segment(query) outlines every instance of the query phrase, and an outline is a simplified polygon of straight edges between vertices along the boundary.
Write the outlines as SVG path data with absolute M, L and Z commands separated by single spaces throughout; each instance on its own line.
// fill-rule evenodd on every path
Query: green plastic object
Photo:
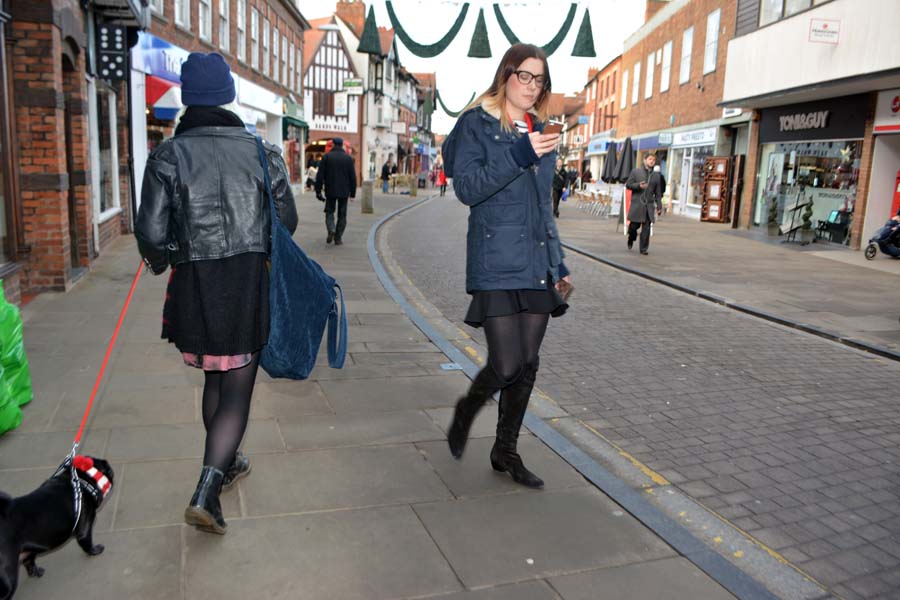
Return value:
M 21 406 L 31 401 L 33 396 L 30 374 L 24 346 L 22 322 L 18 307 L 6 301 L 3 293 L 2 280 L 0 280 L 0 433 L 4 433 L 18 426 L 22 419 Z

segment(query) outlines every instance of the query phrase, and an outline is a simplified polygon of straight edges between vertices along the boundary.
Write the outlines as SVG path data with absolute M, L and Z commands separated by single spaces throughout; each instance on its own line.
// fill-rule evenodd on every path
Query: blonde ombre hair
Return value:
M 467 106 L 465 110 L 483 105 L 486 111 L 499 117 L 502 128 L 511 132 L 512 127 L 506 107 L 506 85 L 508 80 L 525 60 L 532 58 L 541 60 L 544 66 L 545 84 L 531 110 L 535 113 L 540 121 L 545 122 L 549 119 L 549 112 L 551 81 L 546 53 L 540 48 L 531 44 L 515 44 L 509 48 L 502 58 L 490 87 Z

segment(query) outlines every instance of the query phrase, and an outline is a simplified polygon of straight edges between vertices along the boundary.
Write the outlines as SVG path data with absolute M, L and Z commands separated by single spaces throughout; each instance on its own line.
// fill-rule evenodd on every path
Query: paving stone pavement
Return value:
M 325 246 L 320 203 L 301 196 L 298 242 L 343 284 L 350 314 L 350 355 L 343 371 L 320 365 L 306 382 L 274 381 L 260 372 L 244 447 L 254 471 L 222 499 L 230 531 L 223 537 L 200 533 L 182 523 L 182 514 L 199 472 L 203 432 L 200 411 L 202 373 L 183 366 L 176 351 L 158 337 L 166 277 L 143 276 L 111 361 L 84 440 L 83 452 L 111 459 L 116 472 L 113 492 L 97 519 L 94 539 L 107 547 L 102 556 L 86 557 L 74 543 L 37 561 L 47 570 L 42 579 L 21 578 L 17 599 L 124 598 L 172 600 L 267 598 L 361 600 L 441 597 L 456 600 L 537 600 L 593 598 L 608 588 L 614 597 L 727 599 L 733 597 L 605 496 L 532 435 L 522 435 L 521 447 L 531 467 L 547 479 L 545 491 L 526 490 L 491 470 L 487 460 L 496 413 L 486 410 L 477 419 L 464 461 L 450 459 L 444 436 L 452 405 L 468 384 L 464 375 L 439 368 L 447 359 L 411 324 L 383 290 L 369 264 L 365 246 L 367 232 L 378 217 L 411 201 L 405 196 L 376 197 L 377 215 L 361 215 L 353 204 L 344 247 Z M 0 489 L 15 495 L 26 493 L 46 479 L 69 449 L 115 321 L 139 260 L 131 240 L 125 238 L 106 251 L 94 270 L 67 294 L 43 294 L 24 309 L 25 337 L 36 393 L 18 430 L 0 437 Z
M 552 320 L 544 345 L 537 385 L 563 408 L 685 492 L 845 598 L 900 598 L 900 406 L 897 402 L 898 363 L 725 308 L 570 253 L 567 259 L 576 289 L 568 315 Z M 464 293 L 465 207 L 450 196 L 405 213 L 392 222 L 386 243 L 407 277 L 438 310 L 484 346 L 482 332 L 460 324 L 469 299 Z M 819 279 L 828 279 L 831 265 L 844 278 L 882 280 L 893 275 L 876 272 L 846 275 L 844 263 L 808 256 L 818 270 L 814 281 L 767 282 L 748 258 L 728 263 L 719 257 L 713 270 L 740 274 L 745 268 L 755 274 L 749 288 L 770 286 L 765 301 L 776 301 L 780 290 L 789 296 L 816 298 L 845 308 L 854 304 L 859 288 L 816 288 Z M 596 220 L 570 206 L 563 206 L 560 227 L 564 241 L 574 231 L 579 246 L 611 244 L 609 233 L 595 232 Z M 666 234 L 654 235 L 650 257 L 616 256 L 616 260 L 667 265 L 669 258 Z M 680 265 L 685 272 L 702 273 L 710 257 L 697 251 L 697 261 Z M 742 238 L 733 242 L 748 256 L 764 252 L 757 241 Z M 728 283 L 733 296 L 742 288 L 734 281 Z M 881 304 L 896 302 L 896 293 Z

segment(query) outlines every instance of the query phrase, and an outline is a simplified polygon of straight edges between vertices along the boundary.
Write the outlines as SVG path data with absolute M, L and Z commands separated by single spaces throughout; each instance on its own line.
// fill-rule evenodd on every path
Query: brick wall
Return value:
M 67 201 L 68 175 L 66 161 L 64 107 L 63 82 L 60 60 L 62 49 L 60 29 L 51 24 L 15 21 L 11 24 L 10 35 L 12 42 L 13 87 L 16 104 L 16 120 L 23 218 L 26 244 L 32 248 L 25 264 L 23 279 L 24 287 L 31 292 L 65 288 L 67 271 L 70 263 L 68 210 Z
M 734 37 L 735 0 L 693 0 L 623 53 L 621 69 L 629 72 L 626 108 L 620 112 L 617 138 L 721 118 L 723 109 L 715 105 L 722 99 L 728 41 Z M 645 84 L 647 72 L 647 57 L 652 52 L 661 51 L 665 43 L 673 41 L 672 60 L 668 91 L 660 93 L 660 82 L 663 64 L 654 64 L 652 97 L 645 100 Z M 706 40 L 707 16 L 717 8 L 721 9 L 717 55 L 716 70 L 706 75 L 702 75 Z M 690 26 L 694 27 L 689 81 L 679 85 L 683 32 Z M 642 63 L 637 104 L 632 104 L 632 88 L 634 80 L 634 66 L 636 62 Z M 674 114 L 674 124 L 670 119 Z
M 221 50 L 219 40 L 219 9 L 218 0 L 211 0 L 212 18 L 210 42 L 200 39 L 198 34 L 199 0 L 190 0 L 191 8 L 190 31 L 175 24 L 174 9 L 174 0 L 164 0 L 163 15 L 152 11 L 150 33 L 182 48 L 189 51 L 208 52 L 214 51 L 223 55 L 234 73 L 280 95 L 290 92 L 302 103 L 302 91 L 295 91 L 292 84 L 289 89 L 269 77 L 251 68 L 250 53 L 251 48 L 250 11 L 255 7 L 260 13 L 260 28 L 264 19 L 269 19 L 271 27 L 277 26 L 280 40 L 281 35 L 288 35 L 288 44 L 293 43 L 296 50 L 304 45 L 301 25 L 284 6 L 280 0 L 245 0 L 247 5 L 245 62 L 238 61 L 237 54 L 236 3 L 232 0 L 229 16 L 230 41 L 228 51 Z M 295 63 L 295 71 L 302 66 Z M 279 68 L 281 50 L 279 46 Z M 269 53 L 273 52 L 270 44 Z M 263 63 L 260 59 L 260 70 Z
M 878 92 L 872 92 L 870 96 L 869 108 L 866 119 L 865 134 L 862 144 L 862 150 L 857 187 L 857 191 L 850 233 L 850 246 L 854 249 L 860 249 L 863 241 L 861 238 L 867 210 L 867 199 L 869 195 L 869 190 L 875 141 L 874 124 Z

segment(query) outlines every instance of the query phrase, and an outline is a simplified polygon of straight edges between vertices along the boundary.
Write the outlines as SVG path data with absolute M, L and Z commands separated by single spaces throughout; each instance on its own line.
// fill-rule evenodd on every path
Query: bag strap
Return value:
M 271 191 L 271 183 L 268 169 L 268 165 L 262 140 L 259 136 L 255 136 L 261 166 L 263 170 L 265 190 L 268 198 L 271 216 L 271 222 L 270 237 L 272 230 L 273 232 L 278 217 Z
M 329 314 L 327 323 L 328 331 L 327 347 L 329 367 L 339 369 L 343 367 L 347 351 L 347 337 L 348 335 L 346 314 L 342 289 L 338 283 L 335 283 L 336 292 L 336 297 Z M 340 311 L 338 315 L 337 310 L 338 296 L 340 300 Z

